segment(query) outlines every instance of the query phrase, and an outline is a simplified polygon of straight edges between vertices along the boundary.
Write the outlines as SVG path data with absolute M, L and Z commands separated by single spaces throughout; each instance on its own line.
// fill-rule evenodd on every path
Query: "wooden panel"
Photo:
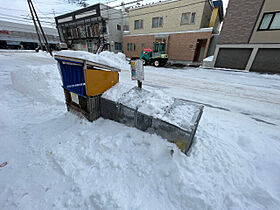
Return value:
M 119 77 L 118 72 L 112 71 L 106 71 L 91 69 L 86 69 L 86 83 L 87 95 L 90 96 L 98 95 L 103 93 L 114 85 L 119 81 Z

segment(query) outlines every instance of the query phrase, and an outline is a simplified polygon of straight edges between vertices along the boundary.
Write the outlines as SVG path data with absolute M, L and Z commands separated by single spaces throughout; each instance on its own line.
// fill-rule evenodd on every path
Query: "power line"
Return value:
M 24 20 L 28 21 L 32 21 L 32 19 L 20 17 L 18 16 L 11 15 L 1 14 L 0 12 L 0 16 L 2 16 L 12 19 L 17 19 L 21 21 L 25 21 Z M 53 22 L 45 21 L 41 21 L 41 22 L 48 23 L 55 23 Z
M 130 15 L 129 18 L 134 17 L 135 17 L 151 14 L 167 11 L 180 8 L 190 6 L 199 4 L 209 2 L 208 0 L 204 0 L 202 1 L 196 2 L 183 5 L 174 7 L 170 7 L 166 9 L 156 10 L 158 11 L 148 12 L 144 13 L 135 15 Z M 123 19 L 123 17 L 120 17 L 116 18 L 110 18 L 110 20 L 114 20 Z M 116 14 L 120 12 L 118 10 L 117 12 L 111 13 L 109 14 Z M 112 9 L 114 8 L 110 8 L 108 9 Z M 179 0 L 182 1 L 184 0 Z M 119 7 L 118 5 L 117 7 Z M 64 24 L 63 22 L 62 24 Z

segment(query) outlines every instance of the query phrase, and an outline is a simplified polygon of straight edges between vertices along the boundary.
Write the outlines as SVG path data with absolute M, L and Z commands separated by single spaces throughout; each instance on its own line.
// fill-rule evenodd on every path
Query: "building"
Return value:
M 100 46 L 103 47 L 103 46 L 108 50 L 115 52 L 122 51 L 123 30 L 127 27 L 128 23 L 126 23 L 128 20 L 124 12 L 105 5 L 100 3 L 59 16 L 55 18 L 61 41 L 67 43 L 68 47 L 75 50 L 81 50 L 96 53 Z
M 23 24 L 5 21 L 0 20 L 0 49 L 36 49 L 39 45 L 38 37 L 36 33 L 36 31 L 34 25 Z M 59 42 L 59 38 L 58 33 L 56 28 L 43 27 L 45 33 L 48 41 L 51 47 L 51 48 L 55 49 L 57 45 Z
M 252 1 L 244 0 L 230 0 L 225 19 L 219 39 L 215 54 L 214 63 L 215 67 L 229 68 L 246 70 L 258 72 L 269 72 L 280 73 L 280 4 L 279 0 L 256 0 Z
M 215 2 L 215 4 L 210 0 L 203 1 L 199 0 L 170 0 L 133 8 L 129 10 L 129 18 L 130 34 L 124 36 L 124 51 L 127 57 L 132 57 L 139 56 L 143 48 L 152 48 L 154 41 L 166 42 L 168 58 L 170 62 L 188 63 L 201 62 L 207 55 L 213 33 L 214 34 L 218 33 L 223 16 L 223 8 L 221 0 Z

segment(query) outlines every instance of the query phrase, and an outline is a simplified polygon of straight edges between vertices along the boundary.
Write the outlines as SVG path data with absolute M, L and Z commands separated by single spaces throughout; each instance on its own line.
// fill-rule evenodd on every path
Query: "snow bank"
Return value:
M 34 66 L 25 66 L 24 68 L 11 72 L 11 77 L 13 88 L 27 96 L 37 101 L 49 104 L 60 104 L 64 103 L 64 97 L 63 90 L 61 87 L 61 79 L 57 67 L 54 63 L 50 65 Z
M 98 63 L 102 64 L 107 65 L 121 69 L 129 69 L 130 67 L 127 61 L 126 60 L 125 55 L 122 53 L 114 54 L 116 53 L 106 51 L 102 52 L 99 54 L 95 54 L 83 51 L 76 51 L 68 50 L 64 50 L 56 53 L 54 54 L 57 55 L 82 59 Z
M 202 67 L 207 68 L 212 68 L 214 65 L 213 61 L 214 63 L 214 56 L 210 56 L 206 58 L 203 60 L 203 62 Z
M 214 57 L 215 56 L 210 56 L 206 58 L 202 61 L 213 61 Z
M 137 110 L 143 113 L 176 125 L 182 128 L 187 129 L 191 127 L 195 122 L 196 118 L 195 117 L 199 112 L 201 106 L 196 104 L 184 101 L 179 100 L 169 96 L 168 94 L 160 90 L 148 91 L 144 89 L 140 89 L 136 87 L 131 88 L 131 86 L 125 84 L 119 83 L 113 87 L 105 92 L 102 97 L 122 104 L 129 107 Z
M 67 192 L 67 197 L 62 201 L 66 203 L 62 207 L 72 209 L 102 209 L 106 210 L 117 209 L 179 209 L 191 208 L 202 209 L 206 209 L 210 205 L 209 201 L 204 201 L 203 197 L 197 192 L 188 189 L 191 183 L 187 177 L 191 176 L 185 155 L 180 152 L 175 145 L 167 142 L 155 135 L 151 135 L 140 131 L 134 128 L 129 128 L 120 124 L 107 120 L 100 119 L 90 126 L 87 123 L 83 125 L 83 129 L 70 135 L 70 137 L 60 145 L 55 147 L 52 151 L 51 157 L 62 173 L 68 180 L 73 180 L 73 186 L 71 191 Z M 171 148 L 175 151 L 172 157 L 170 152 Z

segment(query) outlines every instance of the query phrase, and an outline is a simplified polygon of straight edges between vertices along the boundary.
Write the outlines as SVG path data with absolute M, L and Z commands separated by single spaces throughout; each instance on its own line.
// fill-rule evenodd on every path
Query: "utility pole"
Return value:
M 31 7 L 28 3 L 30 11 L 34 25 L 38 38 L 39 44 L 41 48 L 42 50 L 43 48 L 43 47 L 40 35 L 38 29 L 34 16 L 32 12 L 32 11 Z
M 35 12 L 34 13 L 36 18 L 40 29 L 43 36 L 44 40 L 46 44 L 47 51 L 49 52 L 51 56 L 53 56 L 48 43 L 46 36 L 42 27 L 39 19 L 33 4 L 31 0 L 27 0 L 27 1 L 29 5 L 29 7 L 30 7 L 32 8 L 31 13 Z

